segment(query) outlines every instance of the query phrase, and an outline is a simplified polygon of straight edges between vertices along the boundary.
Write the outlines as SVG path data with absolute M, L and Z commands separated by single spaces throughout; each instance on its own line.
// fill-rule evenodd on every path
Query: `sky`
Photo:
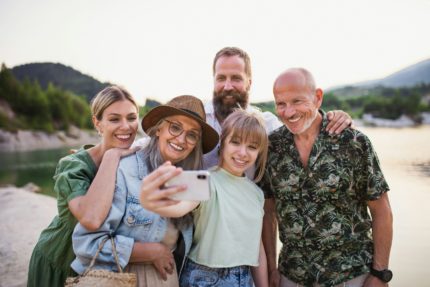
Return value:
M 248 52 L 251 58 L 253 73 L 253 80 L 250 98 L 252 103 L 273 100 L 272 89 L 273 80 L 284 70 L 291 67 L 304 67 L 312 72 L 318 86 L 324 89 L 336 86 L 381 78 L 420 61 L 430 58 L 430 0 L 268 0 L 263 1 L 249 0 L 122 0 L 0 0 L 0 59 L 7 67 L 36 62 L 55 62 L 70 66 L 103 82 L 109 82 L 122 85 L 134 95 L 140 104 L 144 104 L 146 98 L 155 99 L 163 103 L 176 96 L 183 94 L 195 95 L 205 101 L 211 100 L 213 90 L 212 61 L 217 51 L 226 46 L 237 46 Z

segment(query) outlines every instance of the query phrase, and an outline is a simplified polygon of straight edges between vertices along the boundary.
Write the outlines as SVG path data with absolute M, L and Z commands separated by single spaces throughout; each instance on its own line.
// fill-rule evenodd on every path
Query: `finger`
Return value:
M 335 114 L 333 111 L 329 111 L 328 113 L 327 111 L 327 115 L 328 123 L 326 127 L 326 131 L 329 131 L 332 127 L 334 123 L 333 119 Z
M 336 134 L 339 134 L 344 130 L 350 126 L 351 121 L 348 119 L 344 121 L 335 131 Z
M 173 274 L 173 268 L 169 265 L 170 266 L 166 266 L 166 273 L 171 274 Z
M 179 174 L 182 170 L 181 168 L 177 168 L 173 166 L 169 165 L 171 166 L 161 166 L 144 178 L 142 182 L 142 191 L 146 191 L 150 192 L 154 189 L 158 189 L 163 185 L 164 185 L 166 181 L 175 176 Z
M 326 115 L 329 120 L 332 120 L 334 115 L 335 115 L 335 112 L 333 111 L 328 111 Z
M 172 170 L 176 168 L 170 164 L 168 163 L 170 162 L 167 162 L 163 164 L 156 169 L 145 177 L 145 179 L 147 179 L 151 180 L 155 179 L 161 175 L 169 170 Z
M 166 281 L 167 281 L 167 274 L 165 270 L 164 269 L 165 268 L 160 268 L 163 270 L 158 270 L 160 271 L 160 275 L 163 280 Z
M 120 155 L 122 157 L 124 157 L 128 155 L 132 154 L 140 150 L 141 147 L 137 146 L 135 147 L 134 147 L 127 149 L 123 150 Z
M 334 114 L 333 118 L 327 126 L 326 130 L 331 134 L 335 133 L 335 132 L 345 121 L 349 119 L 349 115 L 341 111 L 339 111 Z M 341 128 L 341 132 L 343 129 L 345 128 Z
M 173 195 L 177 193 L 186 191 L 188 186 L 184 185 L 176 185 L 174 186 L 164 187 L 163 189 L 159 189 L 146 195 L 144 199 L 152 201 L 155 200 L 160 200 L 169 198 Z

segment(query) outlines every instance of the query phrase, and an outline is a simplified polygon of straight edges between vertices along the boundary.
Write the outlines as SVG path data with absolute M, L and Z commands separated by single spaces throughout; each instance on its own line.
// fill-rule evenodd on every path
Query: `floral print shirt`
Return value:
M 322 286 L 332 286 L 346 281 L 369 271 L 368 266 L 372 261 L 373 245 L 371 233 L 371 219 L 367 209 L 367 201 L 377 199 L 389 189 L 381 170 L 377 156 L 368 138 L 358 130 L 346 129 L 339 135 L 330 135 L 324 130 L 328 122 L 324 112 L 320 133 L 312 148 L 307 167 L 303 166 L 292 135 L 284 125 L 270 135 L 269 157 L 265 175 L 259 185 L 265 193 L 265 197 L 275 199 L 280 238 L 283 245 L 279 257 L 279 269 L 282 274 L 294 282 L 307 286 L 318 283 Z

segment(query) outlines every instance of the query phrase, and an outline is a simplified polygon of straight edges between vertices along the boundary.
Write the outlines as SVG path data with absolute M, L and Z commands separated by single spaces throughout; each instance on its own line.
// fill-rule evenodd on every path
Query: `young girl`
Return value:
M 193 210 L 195 229 L 191 250 L 188 256 L 188 260 L 180 279 L 181 286 L 253 286 L 253 280 L 256 286 L 268 286 L 266 257 L 261 240 L 264 198 L 263 193 L 256 184 L 244 175 L 245 171 L 255 164 L 256 171 L 254 181 L 260 180 L 263 174 L 267 156 L 267 147 L 268 141 L 263 122 L 256 114 L 252 114 L 240 109 L 233 113 L 224 121 L 221 135 L 220 160 L 219 166 L 211 170 L 211 197 L 208 201 L 200 202 L 181 201 L 176 204 L 162 207 L 172 203 L 166 197 L 186 188 L 180 186 L 159 190 L 163 182 L 169 176 L 151 175 L 144 179 L 141 195 L 141 203 L 144 207 L 167 217 L 179 217 Z

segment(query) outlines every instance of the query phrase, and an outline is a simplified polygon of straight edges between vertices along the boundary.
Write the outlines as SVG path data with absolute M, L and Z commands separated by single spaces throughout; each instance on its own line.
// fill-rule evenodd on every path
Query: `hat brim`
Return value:
M 143 129 L 145 133 L 152 127 L 156 125 L 161 119 L 171 116 L 176 115 L 181 115 L 189 117 L 197 121 L 200 125 L 202 129 L 202 149 L 204 154 L 209 152 L 218 144 L 219 140 L 219 136 L 215 129 L 214 129 L 199 117 L 199 116 L 185 110 L 175 108 L 170 106 L 165 106 L 164 105 L 155 107 L 148 112 L 143 118 L 141 123 Z

